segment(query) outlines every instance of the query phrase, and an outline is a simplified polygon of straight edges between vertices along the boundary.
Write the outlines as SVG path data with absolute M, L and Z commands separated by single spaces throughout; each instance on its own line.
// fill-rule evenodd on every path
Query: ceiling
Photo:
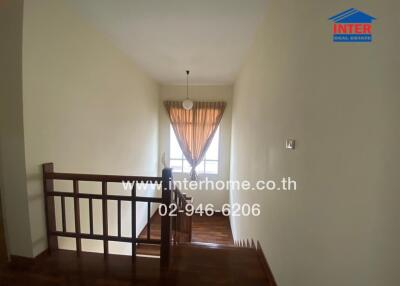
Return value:
M 264 16 L 266 7 L 266 0 L 112 0 L 69 0 L 82 16 L 87 19 L 99 30 L 105 33 L 115 44 L 119 48 L 133 59 L 135 63 L 147 72 L 152 77 L 163 84 L 184 84 L 186 80 L 185 69 L 191 70 L 190 83 L 203 85 L 222 84 L 231 84 L 235 79 L 245 56 L 252 43 L 257 28 Z

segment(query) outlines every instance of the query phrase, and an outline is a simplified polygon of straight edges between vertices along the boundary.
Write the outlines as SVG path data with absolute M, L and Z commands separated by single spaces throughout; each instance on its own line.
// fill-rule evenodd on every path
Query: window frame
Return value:
M 220 153 L 221 136 L 220 125 L 215 132 L 213 139 L 214 141 L 218 133 L 217 151 L 218 155 L 218 159 L 207 159 L 207 151 L 203 159 L 196 168 L 197 175 L 207 175 L 218 176 L 220 173 L 220 169 L 221 151 Z M 179 145 L 179 147 L 181 158 L 171 157 L 171 150 L 172 146 L 171 141 L 172 140 L 171 136 L 175 136 L 175 140 L 177 140 L 175 133 L 171 124 L 170 123 L 169 134 L 169 165 L 171 166 L 171 161 L 181 161 L 180 166 L 181 166 L 180 171 L 172 167 L 172 172 L 176 174 L 181 174 L 186 175 L 190 173 L 190 170 L 186 170 L 185 165 L 190 166 L 185 157 Z M 206 167 L 208 162 L 218 163 L 217 164 L 216 172 L 211 172 L 207 171 Z M 201 171 L 197 169 L 202 165 L 203 169 Z M 213 140 L 210 145 L 211 146 Z

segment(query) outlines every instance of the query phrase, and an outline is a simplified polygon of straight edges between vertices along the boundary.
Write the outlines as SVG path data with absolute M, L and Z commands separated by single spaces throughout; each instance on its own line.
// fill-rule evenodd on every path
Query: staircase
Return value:
M 179 277 L 181 281 L 192 281 L 190 285 L 264 285 L 276 285 L 272 277 L 270 277 L 267 271 L 264 267 L 257 250 L 253 248 L 249 248 L 203 243 L 192 243 L 188 244 L 183 244 L 173 248 L 173 261 L 171 265 L 171 275 Z M 181 285 L 188 285 L 184 283 Z
M 189 241 L 174 243 L 171 254 L 172 258 L 168 276 L 174 283 L 172 285 L 202 285 L 259 285 L 276 286 L 274 278 L 266 260 L 263 252 L 259 243 L 255 244 L 253 240 L 231 241 L 225 239 L 215 240 L 221 243 L 213 243 L 199 242 L 197 241 L 210 241 L 213 236 L 224 235 L 221 231 L 222 223 L 215 227 L 215 221 L 210 221 L 211 217 L 208 217 L 208 221 L 201 217 L 193 216 L 193 230 L 191 227 L 189 231 L 194 233 L 192 238 L 198 242 Z M 145 256 L 154 255 L 159 255 L 160 249 L 158 245 L 138 245 L 136 254 Z M 155 237 L 159 236 L 160 217 L 156 214 L 151 218 L 152 231 L 151 235 Z M 147 225 L 140 235 L 140 237 L 145 237 L 148 231 Z
M 256 249 L 250 248 L 202 243 L 189 243 L 172 246 L 170 266 L 168 270 L 161 269 L 158 259 L 143 257 L 138 257 L 133 265 L 130 256 L 110 255 L 105 260 L 102 254 L 82 252 L 78 257 L 74 251 L 58 250 L 49 255 L 44 255 L 38 258 L 34 262 L 23 265 L 19 264 L 10 264 L 0 271 L 0 286 L 24 286 L 28 284 L 32 286 L 37 286 L 108 285 L 118 286 L 127 285 L 146 285 L 151 286 L 155 285 L 200 286 L 208 285 L 223 286 L 249 285 L 254 286 L 276 286 L 275 282 L 268 274 Z

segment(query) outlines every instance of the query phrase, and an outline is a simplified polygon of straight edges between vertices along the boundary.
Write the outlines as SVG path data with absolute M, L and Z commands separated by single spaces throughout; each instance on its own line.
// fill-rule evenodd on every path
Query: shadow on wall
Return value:
M 0 264 L 7 262 L 8 257 L 6 245 L 5 232 L 4 222 L 3 218 L 2 205 L 1 197 L 2 191 L 0 188 Z

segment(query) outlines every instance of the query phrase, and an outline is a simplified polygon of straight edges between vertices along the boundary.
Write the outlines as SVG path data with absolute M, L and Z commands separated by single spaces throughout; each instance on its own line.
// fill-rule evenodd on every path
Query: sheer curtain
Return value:
M 189 163 L 191 167 L 190 176 L 192 180 L 197 180 L 197 175 L 195 169 L 197 165 L 201 162 L 209 146 L 222 118 L 226 106 L 226 102 L 194 102 L 193 108 L 191 110 L 187 110 L 182 107 L 182 102 L 176 101 L 165 101 L 164 104 L 170 119 L 171 123 L 179 144 L 186 159 Z

